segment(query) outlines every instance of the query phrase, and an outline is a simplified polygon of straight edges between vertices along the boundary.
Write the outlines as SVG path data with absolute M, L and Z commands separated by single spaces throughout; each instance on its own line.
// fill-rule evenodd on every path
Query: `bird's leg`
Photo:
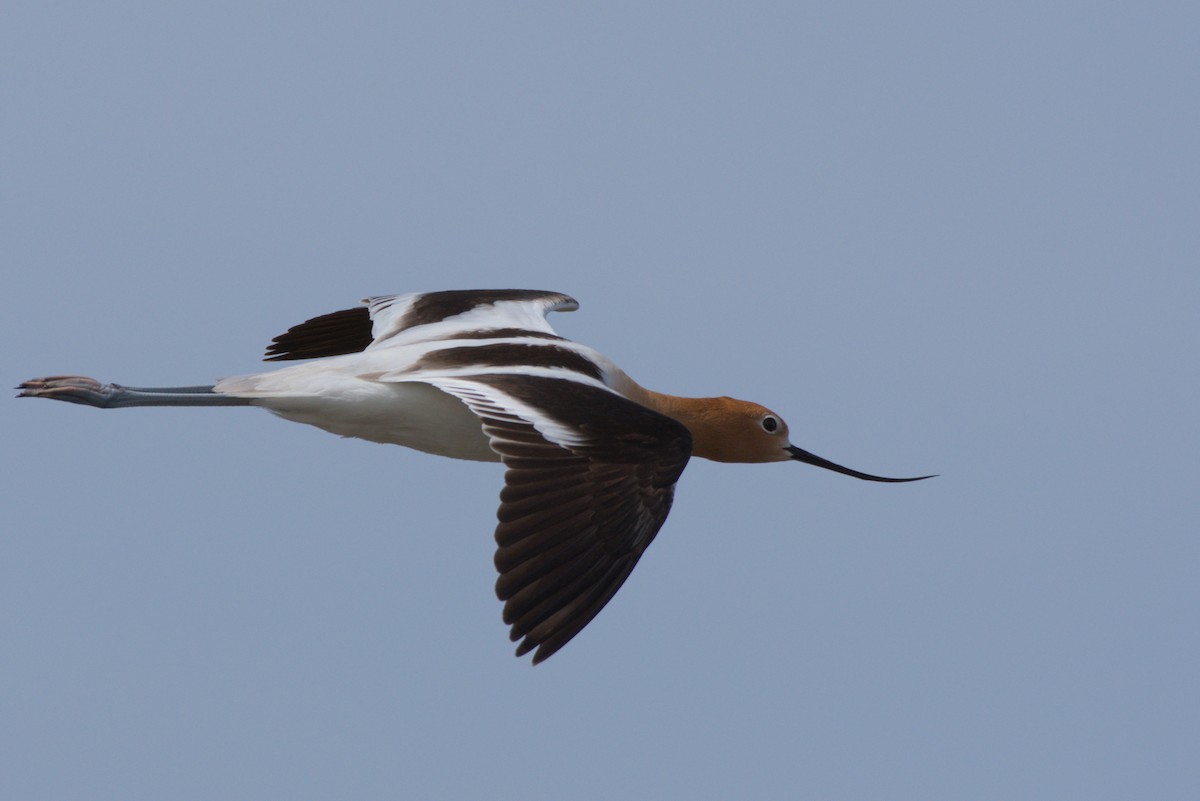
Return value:
M 54 376 L 26 381 L 18 386 L 19 392 L 18 397 L 40 397 L 103 408 L 116 408 L 136 406 L 232 406 L 251 405 L 252 399 L 233 397 L 214 392 L 211 385 L 201 386 L 146 388 L 126 387 L 115 383 L 103 384 L 94 379 L 80 376 Z

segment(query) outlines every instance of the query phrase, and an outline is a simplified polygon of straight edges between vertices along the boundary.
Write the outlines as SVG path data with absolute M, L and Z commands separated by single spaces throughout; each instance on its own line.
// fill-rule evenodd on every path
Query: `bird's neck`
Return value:
M 722 435 L 720 410 L 725 399 L 717 398 L 695 398 L 676 396 L 647 389 L 631 381 L 631 386 L 622 387 L 622 393 L 632 400 L 680 422 L 689 429 L 693 438 L 693 455 L 719 461 L 726 461 L 723 444 L 727 439 Z

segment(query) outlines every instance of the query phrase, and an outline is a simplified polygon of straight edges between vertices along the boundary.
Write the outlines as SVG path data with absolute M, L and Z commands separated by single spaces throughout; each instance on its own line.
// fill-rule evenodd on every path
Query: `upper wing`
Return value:
M 503 615 L 520 656 L 536 648 L 534 664 L 552 655 L 587 625 L 617 592 L 665 521 L 672 502 L 674 486 L 691 453 L 691 434 L 683 424 L 602 388 L 562 378 L 495 374 L 439 379 L 422 379 L 459 398 L 481 418 L 483 428 L 507 468 L 498 514 L 496 566 L 500 573 L 495 591 L 505 603 Z
M 293 327 L 273 340 L 266 353 L 266 361 L 316 358 L 360 352 L 368 347 L 393 342 L 407 342 L 480 332 L 479 336 L 530 335 L 555 335 L 544 316 L 551 311 L 570 311 L 578 308 L 578 302 L 564 294 L 544 291 L 503 289 L 499 290 L 457 290 L 373 297 L 364 301 L 365 305 L 320 316 Z

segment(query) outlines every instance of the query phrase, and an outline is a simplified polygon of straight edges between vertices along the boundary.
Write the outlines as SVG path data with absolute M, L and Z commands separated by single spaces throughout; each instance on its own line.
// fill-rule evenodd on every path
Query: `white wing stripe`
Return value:
M 528 405 L 492 387 L 454 377 L 440 377 L 422 376 L 420 380 L 459 397 L 478 415 L 495 417 L 512 421 L 525 421 L 532 425 L 541 435 L 554 444 L 569 449 L 585 445 L 587 441 L 579 432 L 546 416 L 542 410 Z M 586 383 L 611 392 L 599 382 L 580 379 L 579 383 Z M 520 375 L 529 375 L 530 371 L 513 371 L 509 374 Z M 563 378 L 560 373 L 546 376 L 553 378 Z

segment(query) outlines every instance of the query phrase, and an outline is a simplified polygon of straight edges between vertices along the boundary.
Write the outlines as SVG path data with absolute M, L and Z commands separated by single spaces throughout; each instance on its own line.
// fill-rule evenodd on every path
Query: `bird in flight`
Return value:
M 721 462 L 756 463 L 798 461 L 869 481 L 906 482 L 932 477 L 886 478 L 843 467 L 791 444 L 784 419 L 760 404 L 728 398 L 685 398 L 643 388 L 600 352 L 554 334 L 545 315 L 579 308 L 574 298 L 555 292 L 504 289 L 430 292 L 373 297 L 354 308 L 315 317 L 276 337 L 267 349 L 266 361 L 313 360 L 272 371 L 223 379 L 213 385 L 152 388 L 130 387 L 79 376 L 55 376 L 22 382 L 19 397 L 40 397 L 105 408 L 141 406 L 259 406 L 285 419 L 311 425 L 342 436 L 400 445 L 451 458 L 502 462 L 507 467 L 497 515 L 496 590 L 519 657 L 533 651 L 532 663 L 544 661 L 577 635 L 615 595 L 663 524 L 671 506 L 675 485 L 691 455 Z

